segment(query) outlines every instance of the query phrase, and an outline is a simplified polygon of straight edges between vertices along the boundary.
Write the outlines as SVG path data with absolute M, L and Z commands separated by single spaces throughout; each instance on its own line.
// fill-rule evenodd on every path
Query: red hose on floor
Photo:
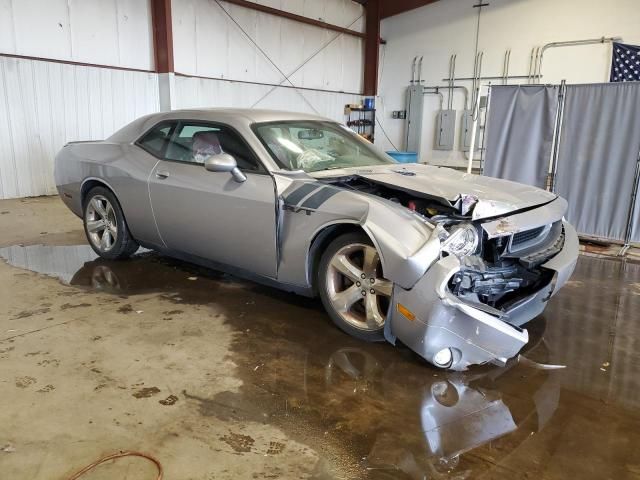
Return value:
M 129 456 L 135 456 L 144 458 L 154 463 L 158 471 L 158 475 L 155 480 L 162 480 L 163 476 L 163 470 L 159 461 L 152 456 L 141 452 L 131 451 L 124 451 L 118 453 L 107 455 L 90 464 L 71 476 L 68 480 L 76 480 L 86 473 L 103 463 L 107 461 Z

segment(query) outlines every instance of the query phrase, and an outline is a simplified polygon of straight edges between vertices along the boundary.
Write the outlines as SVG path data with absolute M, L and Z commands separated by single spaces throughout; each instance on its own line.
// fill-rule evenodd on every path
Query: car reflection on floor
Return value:
M 385 419 L 381 419 L 380 431 L 367 458 L 368 469 L 373 470 L 404 473 L 408 478 L 422 479 L 428 471 L 432 474 L 448 472 L 457 466 L 460 455 L 517 430 L 524 421 L 536 417 L 538 431 L 543 428 L 558 406 L 560 391 L 558 372 L 541 370 L 528 372 L 530 391 L 527 397 L 531 400 L 528 409 L 520 407 L 512 412 L 501 391 L 502 385 L 513 382 L 515 363 L 511 367 L 491 369 L 481 373 L 454 373 L 424 383 L 418 407 L 414 411 L 415 419 L 412 423 L 405 414 L 398 415 L 393 412 L 394 407 L 406 412 L 409 406 L 387 395 L 386 399 L 392 406 Z M 339 380 L 352 382 L 353 388 L 341 388 L 342 393 L 351 390 L 354 396 L 364 393 L 371 385 L 380 384 L 380 379 L 395 376 L 393 364 L 386 371 L 371 354 L 359 348 L 344 348 L 333 353 L 326 365 L 325 376 L 328 388 L 337 387 Z M 390 426 L 396 422 L 403 423 L 403 429 L 412 429 L 411 425 L 420 425 L 425 443 L 412 451 L 406 448 L 395 433 L 399 426 Z M 518 367 L 515 376 L 523 375 L 522 367 Z
M 511 362 L 505 369 L 485 365 L 463 373 L 450 373 L 432 368 L 407 349 L 358 342 L 334 328 L 317 302 L 244 282 L 230 276 L 144 252 L 127 262 L 98 261 L 89 246 L 17 246 L 0 249 L 0 255 L 12 265 L 56 277 L 68 284 L 98 292 L 128 295 L 155 293 L 178 301 L 186 308 L 215 303 L 223 321 L 237 332 L 232 345 L 234 373 L 243 383 L 237 392 L 224 392 L 210 398 L 184 391 L 185 402 L 226 419 L 232 410 L 234 421 L 269 422 L 321 454 L 327 465 L 354 466 L 352 478 L 476 478 L 491 470 L 498 478 L 509 478 L 510 468 L 559 471 L 568 461 L 572 472 L 582 468 L 567 440 L 567 427 L 580 432 L 581 447 L 604 466 L 591 474 L 609 472 L 622 437 L 632 445 L 637 433 L 635 374 L 637 349 L 628 348 L 630 339 L 638 338 L 633 313 L 639 305 L 640 266 L 605 259 L 581 257 L 574 281 L 552 303 L 544 316 L 527 325 L 531 339 L 522 355 L 538 362 L 568 364 L 567 370 L 544 370 L 532 362 Z M 624 369 L 622 376 L 608 375 L 603 365 L 609 348 L 613 368 Z M 606 325 L 616 325 L 620 333 L 613 340 Z M 554 462 L 549 466 L 549 451 L 557 452 Z M 336 470 L 329 469 L 328 479 Z

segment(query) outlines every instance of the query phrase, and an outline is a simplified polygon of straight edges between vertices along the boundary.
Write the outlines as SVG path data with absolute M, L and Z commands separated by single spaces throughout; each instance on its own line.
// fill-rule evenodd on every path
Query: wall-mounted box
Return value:
M 460 146 L 460 151 L 469 151 L 471 142 L 471 135 L 473 124 L 473 114 L 471 110 L 463 110 L 462 113 L 461 127 Z M 480 129 L 478 124 L 478 128 L 476 129 L 475 142 L 476 148 L 479 144 L 479 139 Z
M 434 150 L 453 150 L 455 129 L 456 111 L 454 110 L 441 110 L 437 115 L 436 122 L 434 146 Z
M 424 105 L 424 97 L 422 85 L 411 85 L 407 88 L 406 105 L 407 105 L 406 112 L 405 147 L 406 151 L 421 152 L 422 126 L 422 121 Z

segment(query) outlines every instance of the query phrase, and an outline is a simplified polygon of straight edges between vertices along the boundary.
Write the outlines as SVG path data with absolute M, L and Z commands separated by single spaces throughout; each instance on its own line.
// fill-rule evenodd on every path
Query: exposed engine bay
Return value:
M 455 204 L 436 196 L 430 196 L 422 192 L 415 192 L 410 190 L 384 184 L 356 175 L 346 177 L 341 177 L 327 182 L 360 192 L 378 196 L 400 204 L 411 210 L 416 212 L 435 223 L 449 224 L 471 220 L 471 215 L 474 202 L 474 197 L 464 197 L 468 200 L 463 204 L 462 196 Z
M 487 262 L 479 256 L 469 256 L 462 259 L 461 270 L 452 277 L 449 283 L 450 290 L 459 297 L 467 301 L 485 304 L 502 311 L 507 310 L 521 299 L 527 297 L 549 283 L 552 277 L 551 273 L 538 268 L 529 269 L 521 265 L 517 259 L 502 259 L 493 263 Z
M 533 294 L 550 283 L 553 273 L 539 266 L 562 249 L 564 238 L 560 222 L 511 235 L 489 239 L 478 221 L 472 221 L 472 215 L 477 199 L 472 196 L 461 195 L 453 201 L 397 187 L 355 175 L 331 180 L 334 185 L 381 197 L 400 204 L 423 217 L 427 221 L 435 225 L 442 243 L 442 256 L 454 254 L 459 257 L 461 265 L 460 271 L 453 275 L 448 285 L 451 292 L 467 303 L 488 306 L 492 313 L 498 314 L 509 309 L 523 299 Z

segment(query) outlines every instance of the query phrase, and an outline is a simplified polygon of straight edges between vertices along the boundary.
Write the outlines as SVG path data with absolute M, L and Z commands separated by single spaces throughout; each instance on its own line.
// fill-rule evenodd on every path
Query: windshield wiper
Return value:
M 340 166 L 329 166 L 315 171 L 324 171 L 338 169 L 348 168 L 350 167 Z

